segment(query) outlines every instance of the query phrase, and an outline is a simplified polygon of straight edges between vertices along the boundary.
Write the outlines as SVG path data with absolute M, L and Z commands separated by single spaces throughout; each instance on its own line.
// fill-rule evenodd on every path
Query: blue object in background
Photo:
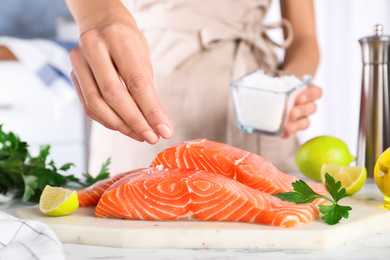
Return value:
M 54 38 L 56 34 L 56 20 L 60 17 L 67 19 L 72 19 L 71 15 L 66 5 L 65 0 L 0 0 L 0 36 L 9 36 L 21 38 Z

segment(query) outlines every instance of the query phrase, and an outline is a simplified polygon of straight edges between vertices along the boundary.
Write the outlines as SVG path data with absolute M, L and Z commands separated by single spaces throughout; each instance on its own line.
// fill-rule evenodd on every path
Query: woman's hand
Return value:
M 285 127 L 285 131 L 282 137 L 286 138 L 295 133 L 301 130 L 308 128 L 310 124 L 309 118 L 308 117 L 316 112 L 317 107 L 315 101 L 322 96 L 322 90 L 317 86 L 310 84 L 308 88 L 299 93 L 296 98 L 294 106 L 290 110 L 288 117 L 288 122 Z
M 148 46 L 146 40 L 138 28 L 132 16 L 119 1 L 97 1 L 86 9 L 77 1 L 67 0 L 68 4 L 80 28 L 80 43 L 69 53 L 73 68 L 71 78 L 85 112 L 89 117 L 110 129 L 118 131 L 138 141 L 145 141 L 151 144 L 158 143 L 159 137 L 168 138 L 172 137 L 174 127 L 161 105 L 158 99 L 153 83 L 153 72 L 149 56 Z M 85 10 L 90 10 L 87 14 Z

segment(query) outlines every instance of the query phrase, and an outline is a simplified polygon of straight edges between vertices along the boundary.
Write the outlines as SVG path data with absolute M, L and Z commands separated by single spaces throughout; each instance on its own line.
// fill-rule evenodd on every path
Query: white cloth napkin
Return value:
M 0 260 L 25 260 L 29 259 L 50 260 L 65 260 L 63 249 L 61 243 L 53 231 L 45 224 L 41 222 L 32 220 L 23 220 L 19 219 L 0 211 Z

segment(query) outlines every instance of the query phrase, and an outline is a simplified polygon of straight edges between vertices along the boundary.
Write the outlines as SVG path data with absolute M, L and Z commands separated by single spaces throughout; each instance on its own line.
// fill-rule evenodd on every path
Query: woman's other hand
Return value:
M 302 91 L 296 98 L 294 106 L 290 110 L 288 116 L 288 122 L 285 127 L 285 131 L 282 137 L 286 138 L 295 133 L 301 130 L 308 128 L 310 124 L 309 116 L 315 113 L 317 108 L 315 101 L 322 96 L 322 89 L 315 85 L 310 84 L 308 88 Z
M 73 68 L 71 78 L 85 112 L 89 117 L 110 129 L 118 131 L 138 141 L 145 141 L 151 144 L 157 143 L 160 137 L 167 138 L 172 137 L 174 127 L 159 101 L 153 83 L 153 72 L 149 56 L 148 46 L 145 38 L 138 28 L 132 16 L 119 0 L 102 1 L 88 0 L 83 1 L 67 0 L 68 5 L 80 28 L 80 40 L 78 45 L 69 53 Z

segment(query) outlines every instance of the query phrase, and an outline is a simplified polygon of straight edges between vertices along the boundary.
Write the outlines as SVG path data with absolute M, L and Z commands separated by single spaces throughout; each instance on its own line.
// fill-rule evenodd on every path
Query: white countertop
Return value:
M 144 259 L 157 260 L 161 259 L 168 260 L 179 260 L 185 259 L 192 260 L 221 259 L 232 260 L 236 259 L 245 260 L 254 259 L 258 260 L 265 259 L 301 260 L 308 259 L 319 259 L 330 260 L 337 259 L 350 260 L 389 259 L 390 251 L 390 230 L 388 230 L 365 238 L 353 241 L 345 245 L 326 250 L 227 250 L 205 249 L 128 249 L 81 245 L 73 244 L 63 244 L 67 260 L 108 259 L 135 259 L 140 260 Z M 353 197 L 360 200 L 373 200 L 384 201 L 372 178 L 367 180 L 366 186 Z M 0 210 L 10 214 L 15 215 L 17 209 L 24 206 L 32 206 L 15 201 L 11 203 L 0 205 Z

